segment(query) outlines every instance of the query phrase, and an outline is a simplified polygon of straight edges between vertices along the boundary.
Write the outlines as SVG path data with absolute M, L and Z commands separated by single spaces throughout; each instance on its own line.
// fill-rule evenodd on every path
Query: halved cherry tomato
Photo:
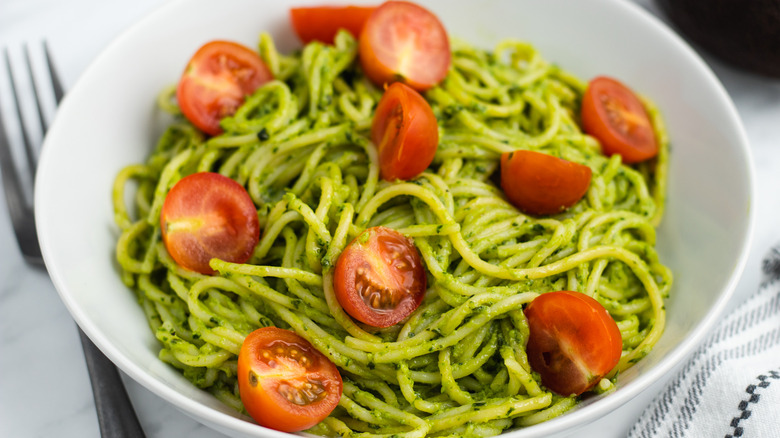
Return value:
M 259 224 L 256 208 L 244 187 L 233 180 L 217 173 L 201 172 L 184 177 L 174 185 L 165 198 L 160 217 L 162 236 L 166 248 L 175 261 L 184 268 L 205 274 L 214 274 L 209 265 L 210 258 L 217 258 L 228 262 L 243 263 L 249 259 L 259 240 Z
M 599 140 L 606 155 L 620 154 L 624 163 L 637 163 L 654 157 L 658 152 L 658 146 L 653 127 L 644 106 L 637 96 L 626 86 L 614 79 L 606 77 L 597 77 L 590 82 L 583 98 L 581 110 L 581 116 L 584 131 Z
M 292 331 L 271 327 L 264 327 L 254 331 L 245 338 L 238 356 L 237 378 L 241 400 L 250 416 L 263 426 L 286 432 L 295 432 L 310 428 L 325 418 L 337 406 L 342 394 L 343 382 L 337 367 L 323 354 L 312 346 L 309 342 Z
M 365 230 L 352 241 L 344 250 L 337 261 L 334 273 L 334 287 L 337 299 L 345 311 L 357 320 L 374 327 L 389 327 L 399 322 L 408 316 L 420 305 L 426 289 L 427 279 L 420 255 L 412 240 L 394 230 L 383 227 L 374 227 Z
M 616 323 L 602 305 L 592 298 L 582 293 L 566 291 L 544 293 L 534 299 L 525 309 L 530 331 L 527 347 L 528 359 L 532 369 L 540 374 L 543 384 L 552 391 L 564 396 L 583 393 L 595 385 L 616 366 L 621 356 L 622 348 L 622 338 Z
M 210 135 L 216 135 L 222 132 L 219 123 L 222 118 L 233 114 L 244 101 L 245 96 L 251 94 L 264 83 L 273 79 L 273 75 L 257 53 L 242 45 L 227 41 L 212 41 L 202 46 L 191 58 L 184 71 L 177 88 L 177 99 L 182 112 L 188 120 L 201 130 Z
M 508 153 L 504 153 L 501 158 L 501 185 L 510 202 L 524 212 L 536 215 L 545 215 L 559 213 L 572 206 L 584 196 L 590 184 L 592 172 L 588 166 L 562 159 L 539 152 L 524 150 L 518 150 Z
M 367 19 L 376 7 L 350 6 L 320 6 L 316 7 L 303 7 L 291 8 L 290 15 L 293 28 L 300 39 L 305 44 L 315 40 L 328 44 L 332 44 L 339 29 L 344 29 L 350 32 L 354 37 L 358 38 Z
M 432 162 L 438 146 L 438 126 L 436 118 L 429 104 L 421 95 L 411 88 L 401 83 L 393 83 L 388 87 L 377 105 L 371 131 L 371 137 L 379 152 L 380 172 L 383 179 L 390 181 L 397 179 L 411 179 L 425 170 Z
M 451 61 L 450 45 L 446 31 L 442 24 L 434 14 L 418 5 L 403 1 L 388 1 L 379 6 L 368 18 L 359 40 L 359 54 L 364 73 L 375 83 L 381 85 L 400 80 L 419 91 L 429 89 L 441 81 L 447 74 Z

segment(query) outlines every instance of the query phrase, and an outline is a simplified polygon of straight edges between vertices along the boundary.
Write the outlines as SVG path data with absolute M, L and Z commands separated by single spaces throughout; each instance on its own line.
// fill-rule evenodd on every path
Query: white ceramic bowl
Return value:
M 603 0 L 494 0 L 486 1 L 421 1 L 438 15 L 451 34 L 488 48 L 502 38 L 523 38 L 538 47 L 544 56 L 584 79 L 608 73 L 654 99 L 663 112 L 672 142 L 671 166 L 667 214 L 658 234 L 661 259 L 673 269 L 676 281 L 666 306 L 669 320 L 664 335 L 650 355 L 620 376 L 616 393 L 592 399 L 571 412 L 546 423 L 506 434 L 515 438 L 543 436 L 573 429 L 604 415 L 637 395 L 688 355 L 720 315 L 737 282 L 747 258 L 754 214 L 751 164 L 745 133 L 726 91 L 698 56 L 664 25 L 630 2 Z M 143 162 L 161 131 L 154 99 L 159 90 L 177 80 L 186 62 L 198 47 L 210 39 L 232 39 L 254 46 L 261 31 L 270 31 L 284 52 L 299 46 L 287 19 L 291 3 L 250 0 L 174 0 L 137 24 L 112 43 L 91 65 L 67 95 L 48 134 L 40 162 L 35 199 L 36 222 L 47 268 L 65 304 L 74 318 L 99 348 L 129 376 L 194 418 L 232 436 L 288 436 L 282 433 L 263 429 L 190 384 L 176 371 L 157 359 L 158 346 L 135 299 L 120 280 L 113 258 L 118 230 L 112 218 L 111 186 L 118 169 L 130 163 Z

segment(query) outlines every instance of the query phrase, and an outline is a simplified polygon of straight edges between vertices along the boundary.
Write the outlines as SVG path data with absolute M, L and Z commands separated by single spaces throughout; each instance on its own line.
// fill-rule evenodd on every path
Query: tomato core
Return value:
M 288 401 L 300 406 L 305 406 L 324 399 L 327 394 L 326 386 L 319 380 L 305 375 L 313 367 L 313 361 L 307 357 L 299 346 L 282 341 L 278 339 L 260 350 L 259 361 L 265 364 L 270 369 L 282 369 L 281 375 L 287 375 L 286 379 L 281 379 L 276 391 Z M 258 378 L 256 373 L 250 371 L 250 384 L 257 385 Z

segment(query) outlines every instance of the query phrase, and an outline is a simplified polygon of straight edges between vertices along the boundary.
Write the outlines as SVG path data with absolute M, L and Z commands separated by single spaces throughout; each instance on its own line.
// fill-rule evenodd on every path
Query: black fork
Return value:
M 13 159 L 11 141 L 0 116 L 0 169 L 9 212 L 19 248 L 26 262 L 31 265 L 45 269 L 35 227 L 33 205 L 30 196 L 37 163 L 37 148 L 30 132 L 26 129 L 21 103 L 15 82 L 8 51 L 4 49 L 4 59 L 24 145 L 26 174 L 18 169 Z M 92 386 L 101 437 L 132 438 L 141 438 L 145 436 L 116 367 L 92 342 L 79 327 L 79 332 Z M 24 55 L 26 67 L 35 101 L 41 132 L 45 133 L 48 127 L 44 113 L 44 104 L 34 76 L 29 51 L 25 45 Z M 52 89 L 57 105 L 64 97 L 64 90 L 53 63 L 48 47 L 44 41 L 44 50 Z

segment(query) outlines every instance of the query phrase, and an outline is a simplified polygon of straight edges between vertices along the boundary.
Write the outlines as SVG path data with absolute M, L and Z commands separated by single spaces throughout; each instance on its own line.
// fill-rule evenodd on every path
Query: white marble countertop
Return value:
M 18 251 L 4 199 L 0 203 L 0 437 L 45 437 L 78 438 L 99 436 L 91 390 L 75 325 L 44 270 L 27 267 Z M 96 55 L 124 29 L 154 9 L 166 0 L 1 0 L 0 5 L 0 45 L 19 55 L 25 41 L 34 49 L 39 40 L 47 39 L 67 90 Z M 706 56 L 707 61 L 732 97 L 747 131 L 755 163 L 757 190 L 755 203 L 757 216 L 754 241 L 747 267 L 731 303 L 738 304 L 757 289 L 761 259 L 773 244 L 780 242 L 780 195 L 780 81 L 747 75 Z M 149 438 L 187 436 L 192 438 L 221 437 L 220 433 L 201 425 L 127 377 L 123 376 L 145 432 Z M 607 416 L 576 432 L 579 437 L 624 437 L 629 428 L 666 382 L 660 380 L 641 395 Z M 634 0 L 655 15 L 660 15 L 652 0 Z M 3 73 L 0 77 L 0 93 L 8 90 Z

